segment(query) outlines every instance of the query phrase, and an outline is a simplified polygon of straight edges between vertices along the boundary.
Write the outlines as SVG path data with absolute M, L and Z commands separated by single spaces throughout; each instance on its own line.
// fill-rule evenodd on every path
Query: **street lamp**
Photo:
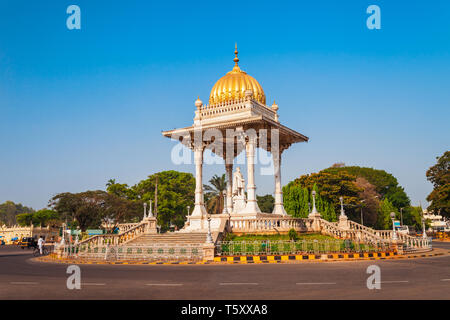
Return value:
M 143 218 L 144 220 L 147 216 L 147 212 L 146 214 L 147 210 L 146 212 L 147 204 L 145 201 L 143 204 L 144 210 L 144 214 Z
M 65 243 L 65 222 L 62 227 L 62 236 L 61 240 L 60 245 L 64 245 Z
M 190 215 L 190 207 L 188 204 L 187 209 L 187 217 L 191 216 Z
M 427 239 L 426 229 L 425 220 L 424 216 L 422 214 L 422 226 L 423 230 L 422 235 L 423 239 Z
M 340 197 L 339 198 L 341 206 L 340 215 L 341 217 L 345 217 L 346 216 L 345 213 L 343 205 L 343 198 L 342 196 Z
M 209 243 L 213 243 L 212 235 L 211 232 L 211 228 L 210 224 L 211 218 L 210 214 L 208 214 L 208 220 L 207 218 L 208 224 L 208 231 L 207 238 L 206 242 Z
M 314 190 L 312 191 L 313 203 L 313 208 L 311 213 L 313 214 L 317 214 L 318 213 L 316 208 L 315 199 L 316 191 Z
M 398 239 L 397 234 L 395 228 L 394 221 L 395 217 L 395 213 L 393 212 L 390 213 L 390 214 L 392 222 L 393 228 L 393 233 L 392 240 L 396 240 Z
M 402 213 L 403 208 L 404 207 L 400 208 L 401 220 L 401 226 L 403 226 L 403 222 Z
M 366 201 L 364 199 L 360 201 L 361 203 L 361 225 L 363 225 L 363 203 Z
M 223 194 L 224 201 L 223 202 L 223 209 L 222 214 L 228 214 L 227 205 L 227 197 L 225 191 Z
M 153 217 L 152 206 L 152 200 L 149 200 L 149 208 L 148 215 L 149 219 L 151 217 Z

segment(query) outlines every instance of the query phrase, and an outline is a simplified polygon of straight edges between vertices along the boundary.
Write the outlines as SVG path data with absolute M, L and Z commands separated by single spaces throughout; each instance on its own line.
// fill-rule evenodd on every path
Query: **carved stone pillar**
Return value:
M 196 177 L 195 200 L 195 206 L 193 211 L 191 217 L 201 217 L 206 216 L 207 212 L 204 206 L 203 185 L 202 180 L 202 172 L 203 156 L 204 146 L 194 146 L 194 159 L 196 171 Z
M 232 194 L 233 174 L 233 164 L 231 163 L 232 164 L 227 164 L 225 165 L 226 169 L 227 181 L 227 189 L 226 193 L 227 197 L 226 196 L 227 203 L 225 204 L 227 208 L 227 210 L 229 214 L 233 212 L 233 203 Z
M 239 213 L 251 214 L 262 213 L 257 203 L 256 196 L 256 188 L 254 178 L 254 166 L 255 160 L 256 142 L 256 138 L 250 138 L 246 143 L 247 170 L 247 203 L 245 209 Z
M 283 197 L 281 181 L 281 158 L 282 150 L 273 150 L 272 152 L 274 167 L 275 189 L 275 200 L 273 214 L 275 214 L 287 216 L 287 214 L 284 208 L 283 203 Z

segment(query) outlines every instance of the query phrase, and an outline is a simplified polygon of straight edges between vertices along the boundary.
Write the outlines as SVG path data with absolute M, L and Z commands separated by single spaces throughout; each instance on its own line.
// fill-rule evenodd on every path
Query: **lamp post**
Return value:
M 339 197 L 341 207 L 340 214 L 341 217 L 345 217 L 346 216 L 345 213 L 343 205 L 343 197 L 341 197 L 343 196 Z
M 190 215 L 190 207 L 188 204 L 187 209 L 187 217 L 191 216 Z
M 315 203 L 315 199 L 316 191 L 314 190 L 312 191 L 313 203 L 313 208 L 311 213 L 313 214 L 317 214 L 318 213 L 316 207 Z
M 360 201 L 361 203 L 361 225 L 363 225 L 363 203 L 366 201 L 364 199 Z
M 211 232 L 211 228 L 210 224 L 211 218 L 209 213 L 208 215 L 208 219 L 207 217 L 208 225 L 208 231 L 207 238 L 206 242 L 209 243 L 213 243 L 212 235 Z
M 423 239 L 427 239 L 426 229 L 425 220 L 424 216 L 422 214 L 422 229 L 423 227 L 422 237 Z
M 404 207 L 400 208 L 401 220 L 401 226 L 403 226 L 403 222 L 402 213 L 403 208 Z
M 65 222 L 62 227 L 62 236 L 61 240 L 60 245 L 64 245 L 65 243 Z
M 224 201 L 223 202 L 224 206 L 223 204 L 223 209 L 222 214 L 228 214 L 227 206 L 226 205 L 227 201 L 227 197 L 225 191 L 223 194 Z
M 395 217 L 395 213 L 393 212 L 390 213 L 390 214 L 392 222 L 393 228 L 393 233 L 392 240 L 398 240 L 397 234 L 395 228 L 394 221 Z
M 149 210 L 148 215 L 149 219 L 151 217 L 153 217 L 152 206 L 152 200 L 149 200 Z
M 147 210 L 146 212 L 147 204 L 145 201 L 143 204 L 144 210 L 144 214 L 143 218 L 144 220 L 147 216 L 147 212 L 146 214 Z

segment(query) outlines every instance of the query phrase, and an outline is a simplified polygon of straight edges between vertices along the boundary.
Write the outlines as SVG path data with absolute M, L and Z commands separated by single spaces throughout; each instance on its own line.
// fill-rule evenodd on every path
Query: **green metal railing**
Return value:
M 385 242 L 363 243 L 357 242 L 350 240 L 300 240 L 296 241 L 292 240 L 256 240 L 254 241 L 221 241 L 216 244 L 216 255 L 222 256 L 237 255 L 257 255 L 280 254 L 314 254 L 337 253 L 359 253 L 385 251 L 390 249 L 389 244 Z

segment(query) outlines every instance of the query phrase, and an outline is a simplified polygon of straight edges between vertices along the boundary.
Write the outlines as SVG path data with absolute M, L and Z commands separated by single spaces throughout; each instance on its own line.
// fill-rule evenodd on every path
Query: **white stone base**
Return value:
M 275 204 L 274 207 L 273 214 L 279 215 L 286 216 L 288 215 L 284 208 L 285 207 L 281 204 Z
M 239 220 L 244 219 L 267 218 L 274 217 L 275 215 L 271 213 L 236 213 L 232 214 L 215 214 L 211 215 L 211 232 L 222 232 L 221 227 L 221 223 L 227 220 L 233 221 L 234 219 Z M 178 232 L 208 232 L 208 221 L 206 215 L 202 217 L 197 217 L 191 216 L 188 218 L 188 222 L 183 229 Z

